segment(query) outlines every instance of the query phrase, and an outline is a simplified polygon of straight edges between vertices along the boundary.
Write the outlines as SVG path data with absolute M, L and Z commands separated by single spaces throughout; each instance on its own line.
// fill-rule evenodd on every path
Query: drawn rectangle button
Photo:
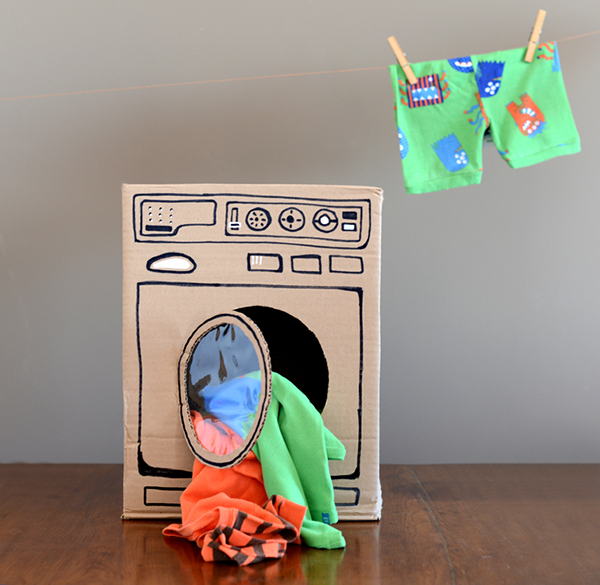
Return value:
M 364 269 L 363 261 L 362 257 L 341 255 L 331 255 L 329 258 L 329 268 L 331 273 L 363 273 Z
M 334 500 L 336 506 L 357 506 L 360 498 L 360 490 L 357 488 L 352 488 L 334 487 Z
M 247 265 L 248 271 L 277 272 L 283 272 L 283 260 L 281 255 L 277 254 L 248 254 L 247 259 Z
M 321 274 L 322 270 L 321 265 L 321 255 L 304 255 L 300 256 L 291 256 L 292 272 L 298 273 L 317 274 Z
M 144 506 L 169 506 L 178 507 L 180 504 L 180 497 L 185 488 L 174 488 L 154 486 L 146 486 L 144 489 Z

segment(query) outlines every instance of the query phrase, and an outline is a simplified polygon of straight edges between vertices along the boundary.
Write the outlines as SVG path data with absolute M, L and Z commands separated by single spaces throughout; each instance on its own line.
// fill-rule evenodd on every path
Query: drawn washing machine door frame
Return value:
M 253 321 L 243 314 L 232 311 L 213 316 L 201 324 L 190 337 L 186 343 L 179 362 L 179 405 L 182 428 L 188 445 L 196 458 L 204 464 L 218 468 L 230 468 L 241 462 L 248 454 L 257 441 L 265 422 L 271 398 L 271 384 L 272 376 L 269 349 L 260 329 Z M 228 325 L 239 328 L 251 343 L 257 356 L 260 369 L 260 395 L 257 401 L 255 417 L 241 445 L 229 452 L 222 454 L 216 453 L 205 447 L 198 437 L 192 419 L 189 402 L 190 370 L 196 351 L 202 341 L 207 340 L 210 333 L 216 330 L 218 338 L 219 327 Z
M 352 481 L 360 476 L 362 471 L 364 355 L 363 322 L 367 318 L 363 288 L 359 286 L 324 286 L 304 285 L 197 282 L 187 278 L 183 281 L 147 280 L 138 281 L 135 301 L 137 340 L 137 368 L 135 374 L 139 390 L 136 406 L 137 432 L 136 460 L 138 473 L 146 477 L 179 479 L 192 477 L 192 464 L 195 456 L 182 429 L 179 381 L 183 349 L 201 324 L 219 314 L 242 313 L 244 318 L 255 323 L 265 338 L 269 339 L 263 320 L 248 312 L 248 307 L 262 307 L 287 313 L 313 334 L 322 353 L 328 375 L 327 386 L 312 397 L 313 388 L 307 389 L 303 380 L 297 379 L 275 361 L 277 352 L 288 351 L 290 340 L 268 342 L 272 369 L 292 382 L 305 393 L 322 414 L 325 426 L 344 443 L 347 450 L 345 460 L 329 462 L 333 480 Z M 345 352 L 338 352 L 340 330 L 344 332 Z M 303 358 L 298 365 L 312 371 L 312 362 Z M 315 305 L 334 307 L 331 311 L 316 311 Z M 185 310 L 172 311 L 170 307 L 185 307 Z

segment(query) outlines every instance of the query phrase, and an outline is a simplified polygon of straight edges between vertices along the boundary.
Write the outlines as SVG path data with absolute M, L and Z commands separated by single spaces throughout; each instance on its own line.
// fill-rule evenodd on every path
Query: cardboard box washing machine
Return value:
M 347 451 L 344 461 L 329 462 L 339 520 L 371 520 L 380 518 L 381 504 L 379 473 L 379 373 L 380 351 L 379 316 L 381 189 L 366 187 L 276 185 L 125 185 L 123 189 L 123 321 L 123 368 L 125 433 L 124 518 L 179 518 L 179 497 L 191 479 L 195 448 L 189 432 L 189 409 L 182 398 L 186 357 L 207 325 L 222 319 L 240 323 L 257 349 L 268 355 L 260 364 L 266 379 L 269 368 L 294 382 L 320 411 L 326 426 L 344 443 Z M 250 432 L 260 433 L 258 421 Z

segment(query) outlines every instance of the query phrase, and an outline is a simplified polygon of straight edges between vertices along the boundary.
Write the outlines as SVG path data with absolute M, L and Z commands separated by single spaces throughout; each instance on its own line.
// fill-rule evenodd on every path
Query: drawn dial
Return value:
M 305 217 L 302 211 L 294 207 L 289 207 L 282 211 L 279 217 L 279 225 L 287 231 L 295 232 L 303 228 L 305 224 Z
M 246 217 L 246 223 L 251 230 L 256 231 L 262 231 L 266 229 L 271 223 L 271 216 L 268 211 L 262 208 L 257 207 L 249 211 Z
M 338 219 L 336 213 L 328 209 L 320 209 L 315 215 L 313 219 L 313 224 L 316 229 L 322 232 L 329 233 L 336 229 L 338 223 Z

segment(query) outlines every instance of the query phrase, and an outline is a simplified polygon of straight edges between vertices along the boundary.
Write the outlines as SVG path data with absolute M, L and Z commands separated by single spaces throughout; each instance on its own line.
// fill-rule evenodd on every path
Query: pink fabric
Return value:
M 217 419 L 207 418 L 203 419 L 200 413 L 194 410 L 190 411 L 192 422 L 199 440 L 204 448 L 218 455 L 225 455 L 234 451 L 243 444 L 243 439 L 236 433 L 221 421 Z

